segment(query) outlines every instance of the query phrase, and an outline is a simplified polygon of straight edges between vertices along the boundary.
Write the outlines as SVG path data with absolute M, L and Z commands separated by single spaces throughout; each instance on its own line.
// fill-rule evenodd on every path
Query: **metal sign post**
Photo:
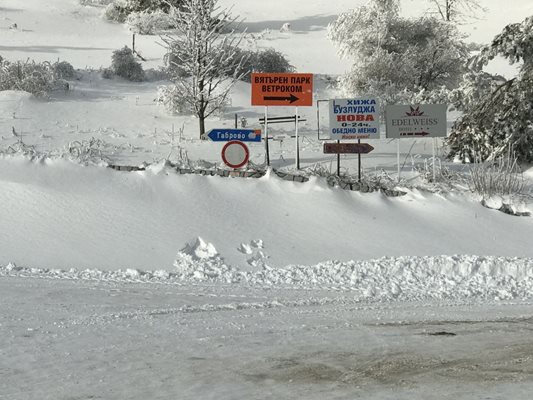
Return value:
M 433 138 L 432 149 L 432 160 L 433 164 L 432 173 L 432 182 L 435 182 L 435 146 L 436 138 Z
M 268 127 L 268 106 L 265 106 L 265 150 L 266 166 L 270 166 L 269 146 Z
M 358 153 L 358 182 L 361 182 L 361 153 Z M 361 142 L 360 138 L 359 140 L 358 138 L 358 144 L 362 143 Z
M 337 176 L 340 177 L 340 153 L 337 153 Z M 337 140 L 337 144 L 340 145 L 340 140 Z
M 401 167 L 400 162 L 400 139 L 396 139 L 397 143 L 397 164 L 398 178 L 398 182 L 400 182 Z
M 296 169 L 299 170 L 300 168 L 299 146 L 298 123 L 298 107 L 295 107 L 295 128 L 296 148 L 296 157 L 295 162 L 296 160 Z

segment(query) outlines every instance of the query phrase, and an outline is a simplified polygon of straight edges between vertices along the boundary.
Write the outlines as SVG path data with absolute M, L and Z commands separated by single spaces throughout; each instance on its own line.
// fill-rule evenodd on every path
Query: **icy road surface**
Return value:
M 531 302 L 472 300 L 468 302 L 357 302 L 349 291 L 290 288 L 270 288 L 243 284 L 201 283 L 150 283 L 73 279 L 54 279 L 21 275 L 0 277 L 0 400 L 51 399 L 55 400 L 80 399 L 349 399 L 530 399 L 533 388 L 533 307 Z

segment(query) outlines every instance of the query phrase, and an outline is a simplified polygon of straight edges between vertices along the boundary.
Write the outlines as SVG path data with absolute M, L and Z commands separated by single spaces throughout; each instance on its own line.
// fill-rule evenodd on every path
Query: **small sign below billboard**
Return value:
M 344 99 L 333 99 L 329 101 L 330 138 L 334 140 L 365 139 L 379 139 L 379 108 L 377 99 L 373 97 L 360 97 L 362 98 Z
M 374 147 L 367 143 L 324 143 L 324 154 L 367 154 L 374 150 Z
M 447 133 L 446 113 L 447 107 L 445 104 L 418 104 L 416 105 L 391 105 L 386 107 L 386 138 L 438 137 L 446 137 Z

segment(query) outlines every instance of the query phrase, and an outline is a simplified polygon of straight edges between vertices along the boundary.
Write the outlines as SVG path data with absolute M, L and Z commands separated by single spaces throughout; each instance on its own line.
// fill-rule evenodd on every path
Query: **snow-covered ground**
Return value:
M 0 279 L 0 291 L 2 295 L 0 379 L 0 399 L 185 399 L 403 399 L 407 400 L 448 399 L 529 399 L 533 388 L 532 305 L 530 301 L 498 301 L 483 297 L 468 301 L 360 302 L 350 293 L 331 289 L 267 288 L 221 284 L 163 283 L 133 283 L 116 280 L 55 279 L 25 271 L 19 275 Z
M 189 116 L 170 116 L 152 101 L 161 82 L 136 83 L 101 79 L 97 69 L 109 66 L 112 51 L 131 43 L 131 33 L 123 26 L 103 21 L 100 8 L 79 5 L 78 0 L 0 0 L 0 55 L 10 60 L 68 61 L 80 69 L 68 92 L 52 92 L 50 99 L 37 99 L 23 92 L 0 91 L 0 399 L 327 399 L 530 399 L 533 386 L 531 323 L 533 316 L 533 218 L 515 217 L 481 206 L 464 181 L 429 183 L 423 174 L 431 171 L 432 142 L 424 139 L 401 141 L 402 178 L 397 188 L 408 194 L 400 197 L 348 191 L 328 185 L 325 178 L 313 177 L 306 183 L 284 181 L 272 172 L 258 179 L 179 174 L 161 160 L 221 165 L 219 144 L 197 140 L 197 120 Z M 339 59 L 324 30 L 337 14 L 363 1 L 273 0 L 221 0 L 245 19 L 248 46 L 280 49 L 301 72 L 315 73 L 315 100 L 337 96 L 327 81 L 350 67 L 349 61 Z M 485 0 L 489 11 L 482 19 L 460 27 L 474 42 L 487 42 L 507 24 L 533 14 L 532 2 Z M 314 106 L 298 109 L 307 121 L 301 125 L 301 166 L 335 171 L 335 157 L 322 154 Z M 233 126 L 234 113 L 247 118 L 250 127 L 258 128 L 263 109 L 250 106 L 250 85 L 240 82 L 234 89 L 226 112 L 207 121 L 208 128 Z M 363 157 L 363 177 L 379 175 L 393 185 L 397 178 L 396 143 L 384 139 L 371 141 L 376 150 Z M 115 165 L 151 164 L 146 171 L 121 172 L 97 163 L 81 164 L 56 156 L 93 138 L 99 142 L 103 157 Z M 270 132 L 281 140 L 271 143 L 272 167 L 293 170 L 295 145 L 291 126 L 276 125 Z M 159 68 L 164 51 L 156 36 L 137 36 L 137 46 L 147 59 L 144 68 Z M 518 210 L 532 211 L 533 169 L 524 165 L 526 185 Z M 437 172 L 461 173 L 466 167 L 444 160 L 445 149 L 437 142 Z M 429 7 L 425 0 L 405 0 L 402 12 L 417 16 Z M 262 144 L 250 144 L 252 162 L 260 165 L 266 156 Z M 22 142 L 39 152 L 38 158 L 12 154 Z M 356 172 L 356 156 L 342 156 L 342 172 Z M 499 60 L 490 65 L 491 71 L 509 75 L 515 70 Z M 277 108 L 270 115 L 291 115 L 294 108 Z M 288 21 L 291 32 L 278 31 Z M 449 113 L 449 125 L 457 114 Z

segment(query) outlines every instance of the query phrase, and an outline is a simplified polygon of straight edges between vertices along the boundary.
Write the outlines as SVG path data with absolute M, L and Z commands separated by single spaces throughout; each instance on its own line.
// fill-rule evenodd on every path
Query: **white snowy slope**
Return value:
M 332 259 L 345 261 L 394 256 L 471 254 L 516 257 L 533 257 L 533 222 L 531 218 L 510 216 L 484 207 L 464 193 L 433 194 L 412 190 L 404 197 L 390 198 L 379 192 L 366 194 L 330 188 L 324 180 L 314 178 L 308 183 L 289 182 L 270 175 L 257 179 L 245 179 L 180 175 L 170 168 L 152 168 L 144 172 L 122 172 L 103 167 L 85 167 L 63 160 L 31 161 L 23 157 L 5 157 L 0 160 L 0 222 L 0 262 L 47 268 L 95 268 L 100 269 L 137 268 L 151 270 L 172 268 L 177 252 L 199 236 L 211 243 L 228 264 L 238 266 L 254 264 L 240 247 L 260 238 L 264 243 L 263 253 L 268 265 L 280 267 L 290 264 L 313 264 Z

